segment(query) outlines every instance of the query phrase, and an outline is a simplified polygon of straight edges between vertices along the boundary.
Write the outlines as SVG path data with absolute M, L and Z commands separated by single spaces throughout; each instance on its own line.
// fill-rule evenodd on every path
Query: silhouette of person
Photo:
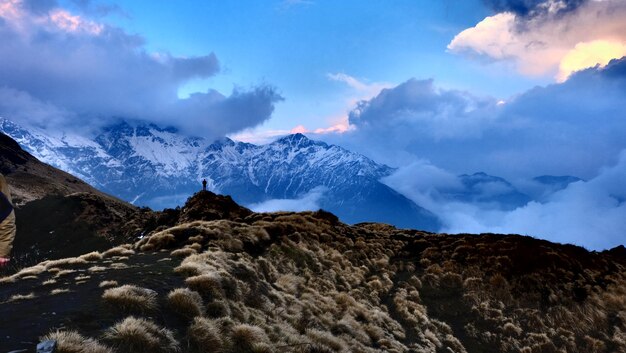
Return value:
M 207 180 L 205 179 L 203 179 L 202 182 L 203 189 L 201 190 L 206 191 L 207 189 L 206 190 L 207 185 Z

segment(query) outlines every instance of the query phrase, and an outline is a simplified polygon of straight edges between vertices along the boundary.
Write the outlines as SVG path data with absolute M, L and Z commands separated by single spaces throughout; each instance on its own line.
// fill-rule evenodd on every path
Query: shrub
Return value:
M 179 314 L 188 318 L 191 318 L 202 315 L 204 308 L 202 298 L 198 292 L 185 288 L 179 288 L 171 291 L 168 295 L 168 302 L 172 309 Z
M 104 340 L 108 341 L 119 352 L 129 353 L 140 352 L 149 352 L 168 353 L 180 351 L 180 347 L 173 334 L 170 330 L 158 326 L 152 322 L 143 319 L 130 316 L 107 330 L 104 335 Z
M 143 312 L 154 310 L 157 306 L 157 293 L 150 289 L 138 287 L 131 285 L 122 285 L 124 286 L 108 289 L 103 293 L 102 298 L 109 303 L 124 310 L 129 310 Z

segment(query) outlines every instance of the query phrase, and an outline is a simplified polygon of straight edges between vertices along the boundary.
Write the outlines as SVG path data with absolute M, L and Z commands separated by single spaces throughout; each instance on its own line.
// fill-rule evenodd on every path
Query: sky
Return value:
M 177 127 L 181 132 L 216 139 L 224 136 L 260 144 L 289 133 L 302 132 L 313 138 L 342 146 L 399 169 L 386 183 L 445 219 L 445 231 L 496 231 L 538 235 L 598 248 L 624 243 L 626 231 L 626 114 L 626 0 L 431 0 L 366 1 L 296 0 L 240 1 L 0 0 L 0 115 L 27 125 L 56 130 L 76 130 L 89 134 L 119 118 L 136 119 Z M 442 190 L 458 184 L 457 175 L 479 171 L 503 177 L 525 192 L 542 196 L 522 208 L 503 211 L 476 204 L 458 204 L 444 198 Z M 531 178 L 541 175 L 572 175 L 584 180 L 548 195 L 538 191 Z

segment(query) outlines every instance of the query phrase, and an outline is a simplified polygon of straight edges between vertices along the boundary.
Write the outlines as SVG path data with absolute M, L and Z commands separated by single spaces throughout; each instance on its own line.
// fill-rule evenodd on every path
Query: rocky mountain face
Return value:
M 105 250 L 41 263 L 0 279 L 0 351 L 31 350 L 40 339 L 56 340 L 59 353 L 76 352 L 120 353 L 139 352 L 206 352 L 208 348 L 219 353 L 262 352 L 317 353 L 321 352 L 520 353 L 564 352 L 569 353 L 609 353 L 626 351 L 626 251 L 621 247 L 601 253 L 516 235 L 448 235 L 401 229 L 382 224 L 345 225 L 328 212 L 278 213 L 255 213 L 236 205 L 230 198 L 199 191 L 171 219 L 171 225 L 162 224 L 134 242 Z
M 79 192 L 87 192 L 105 196 L 105 195 L 86 183 L 72 175 L 57 169 L 40 161 L 29 153 L 23 150 L 17 142 L 7 135 L 0 133 L 0 171 L 6 178 L 10 186 L 14 204 L 20 206 L 30 201 L 42 198 L 49 195 L 66 195 Z
M 144 205 L 157 209 L 183 204 L 187 197 L 199 189 L 201 180 L 206 178 L 211 191 L 232 196 L 236 202 L 247 205 L 255 204 L 274 199 L 298 199 L 313 191 L 321 191 L 317 206 L 337 214 L 344 222 L 355 223 L 368 221 L 389 223 L 402 227 L 436 230 L 440 224 L 434 215 L 379 181 L 383 177 L 393 172 L 392 168 L 375 163 L 363 156 L 333 145 L 311 140 L 300 134 L 290 135 L 267 145 L 259 146 L 225 139 L 215 142 L 179 135 L 175 129 L 163 129 L 154 125 L 121 123 L 107 128 L 93 138 L 67 134 L 51 135 L 45 131 L 34 128 L 24 128 L 5 119 L 0 121 L 0 130 L 11 136 L 28 151 L 42 160 L 85 180 L 97 188 L 137 205 Z

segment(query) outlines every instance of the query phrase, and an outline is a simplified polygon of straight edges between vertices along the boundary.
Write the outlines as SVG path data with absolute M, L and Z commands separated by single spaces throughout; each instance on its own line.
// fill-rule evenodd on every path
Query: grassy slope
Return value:
M 81 335 L 57 335 L 65 352 L 125 352 L 134 350 L 171 351 L 196 351 L 257 352 L 601 352 L 626 352 L 626 259 L 619 253 L 591 253 L 581 248 L 512 235 L 442 235 L 403 230 L 379 224 L 343 225 L 327 212 L 254 214 L 210 193 L 196 195 L 181 212 L 179 224 L 171 228 L 161 227 L 128 248 L 118 248 L 102 256 L 95 253 L 80 260 L 44 263 L 6 278 L 0 284 L 0 334 L 11 338 L 0 341 L 0 351 L 31 347 L 19 342 L 34 342 L 50 331 L 75 332 Z M 129 284 L 156 291 L 154 307 L 148 307 L 149 300 L 123 287 L 114 298 L 102 299 L 101 281 L 116 280 L 118 286 Z M 168 301 L 168 292 L 183 287 L 198 292 L 180 291 Z M 147 322 L 131 319 L 121 322 L 130 315 Z M 70 291 L 52 294 L 53 289 Z M 83 348 L 72 351 L 73 344 Z

